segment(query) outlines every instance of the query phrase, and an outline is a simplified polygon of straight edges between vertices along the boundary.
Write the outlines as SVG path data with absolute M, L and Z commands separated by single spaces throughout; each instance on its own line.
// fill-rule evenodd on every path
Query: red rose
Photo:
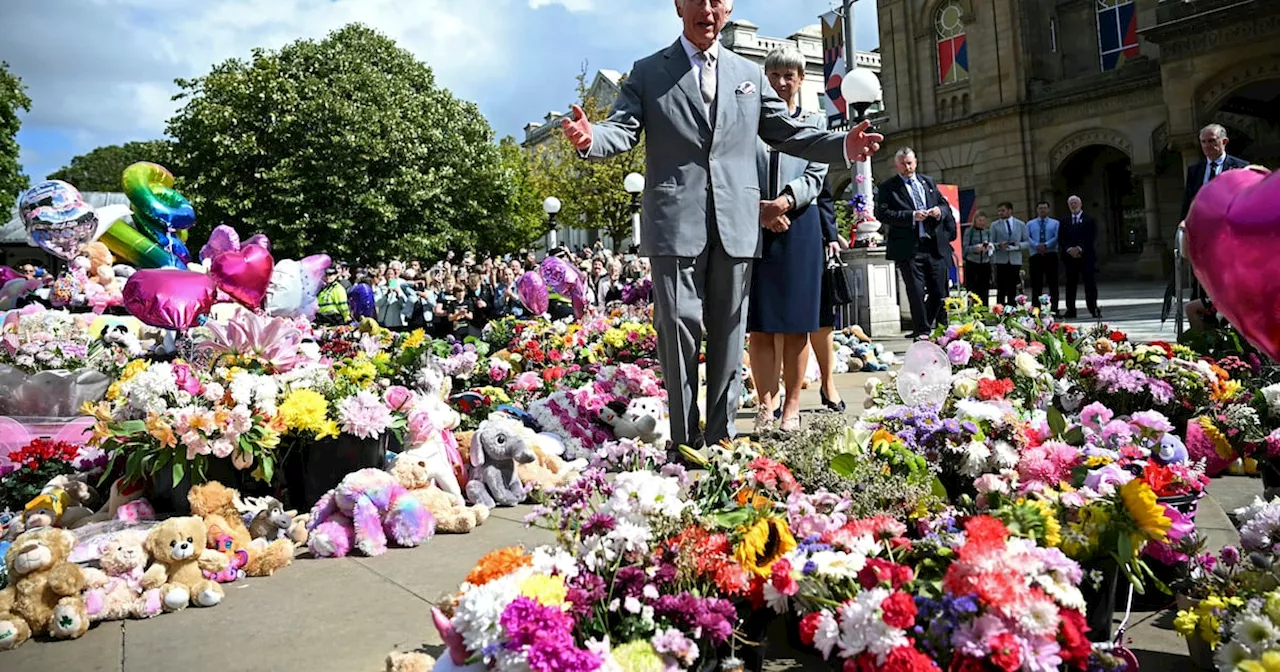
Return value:
M 1062 625 L 1060 635 L 1060 655 L 1064 663 L 1073 668 L 1082 670 L 1086 669 L 1092 650 L 1092 646 L 1087 637 L 1089 630 L 1085 617 L 1078 611 L 1074 610 L 1062 609 L 1060 615 Z
M 910 628 L 915 622 L 917 611 L 913 598 L 907 593 L 898 591 L 883 600 L 881 604 L 882 620 L 891 627 L 903 630 Z
M 1123 341 L 1127 338 L 1125 334 L 1121 331 L 1115 330 L 1110 333 L 1109 338 L 1114 342 L 1118 343 Z
M 877 668 L 882 672 L 924 672 L 939 669 L 935 661 L 929 656 L 919 651 L 913 646 L 900 646 L 891 651 L 882 665 Z
M 858 573 L 858 581 L 863 588 L 868 590 L 884 583 L 892 585 L 894 577 L 894 563 L 878 558 L 867 559 L 866 566 Z
M 1022 666 L 1022 653 L 1020 647 L 1012 633 L 1004 632 L 992 638 L 991 643 L 991 652 L 990 661 L 1006 672 L 1013 672 Z
M 804 645 L 810 647 L 814 646 L 814 640 L 817 628 L 822 618 L 822 614 L 816 612 L 805 615 L 801 620 L 799 626 L 799 633 L 801 641 Z

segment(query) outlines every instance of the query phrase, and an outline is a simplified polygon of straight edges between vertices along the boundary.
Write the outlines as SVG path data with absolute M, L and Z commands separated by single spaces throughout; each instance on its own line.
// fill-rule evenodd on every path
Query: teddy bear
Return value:
M 89 620 L 81 594 L 85 586 L 85 577 L 79 566 L 67 561 L 75 542 L 74 534 L 49 526 L 23 532 L 12 544 L 6 553 L 5 559 L 10 585 L 0 592 L 0 650 L 14 649 L 33 636 L 47 634 L 56 639 L 73 639 L 82 636 L 88 630 Z
M 84 480 L 88 476 L 81 474 L 73 476 L 69 475 L 59 475 L 50 480 L 42 490 L 42 493 L 60 492 L 64 508 L 58 522 L 58 526 L 68 529 L 73 529 L 96 512 L 87 506 L 98 498 L 98 492 Z
M 142 590 L 142 578 L 150 558 L 145 548 L 146 535 L 138 531 L 126 531 L 104 541 L 99 548 L 99 568 L 87 568 L 83 570 L 87 588 L 83 594 L 87 613 L 91 622 L 149 618 L 163 612 L 163 605 L 160 591 L 156 589 Z
M 630 401 L 620 415 L 615 408 L 607 406 L 601 412 L 602 419 L 613 427 L 615 436 L 621 439 L 634 439 L 656 446 L 665 446 L 670 434 L 670 423 L 665 410 L 665 404 L 658 397 L 640 397 Z
M 389 472 L 373 468 L 367 468 L 349 474 L 333 489 L 323 495 L 310 512 L 308 546 L 315 557 L 344 557 L 353 547 L 368 556 L 382 555 L 386 550 L 388 537 L 401 547 L 415 547 L 430 538 L 435 530 L 436 520 L 419 499 L 415 497 Z
M 523 428 L 522 436 L 533 451 L 536 458 L 533 462 L 525 464 L 517 464 L 517 475 L 529 491 L 543 491 L 564 485 L 575 478 L 579 472 L 587 466 L 587 460 L 580 458 L 569 462 L 562 458 L 565 451 L 564 443 L 557 435 L 549 433 L 536 433 L 529 429 Z
M 533 451 L 525 442 L 514 421 L 492 418 L 481 423 L 471 440 L 469 455 L 471 470 L 466 489 L 467 500 L 473 504 L 482 504 L 489 508 L 514 506 L 523 502 L 526 496 L 526 490 L 517 473 L 516 465 L 534 462 L 537 458 Z
M 195 516 L 169 518 L 150 531 L 143 546 L 153 559 L 153 563 L 143 575 L 142 586 L 144 590 L 160 589 L 163 611 L 171 612 L 183 609 L 190 605 L 201 607 L 212 607 L 220 603 L 224 596 L 223 589 L 215 582 L 204 577 L 204 572 L 220 572 L 228 565 L 227 555 L 205 547 L 208 530 L 203 520 Z
M 153 507 L 142 497 L 145 483 L 128 484 L 123 477 L 112 482 L 107 502 L 95 513 L 76 522 L 67 528 L 74 529 L 93 523 L 115 520 L 151 520 L 155 518 Z
M 432 463 L 437 451 L 429 449 L 414 449 L 398 455 L 389 471 L 409 492 L 418 498 L 435 519 L 437 533 L 469 533 L 489 517 L 489 509 L 483 505 L 467 506 L 462 499 L 438 487 L 437 473 L 432 470 Z
M 292 563 L 296 548 L 290 539 L 270 541 L 253 539 L 236 505 L 239 495 L 237 491 L 215 481 L 193 486 L 187 495 L 192 515 L 202 517 L 208 529 L 207 545 L 211 548 L 227 553 L 233 558 L 242 549 L 247 555 L 243 568 L 246 576 L 253 577 L 271 576 L 278 570 Z M 230 547 L 226 546 L 225 537 L 231 537 L 232 543 Z

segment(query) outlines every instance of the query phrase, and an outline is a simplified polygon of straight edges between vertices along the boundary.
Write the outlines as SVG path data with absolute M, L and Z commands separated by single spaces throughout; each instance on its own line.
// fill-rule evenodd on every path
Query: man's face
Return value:
M 683 21 L 685 37 L 701 50 L 707 50 L 712 46 L 726 23 L 732 11 L 733 0 L 675 0 L 677 12 Z
M 915 173 L 917 165 L 917 158 L 913 155 L 906 155 L 895 159 L 895 166 L 899 174 L 903 177 L 911 177 Z
M 1080 199 L 1076 198 L 1071 198 L 1068 202 L 1068 206 L 1073 214 L 1080 212 L 1082 208 L 1082 204 Z
M 1045 204 L 1039 204 L 1037 207 L 1037 216 L 1041 218 L 1047 218 L 1049 215 L 1049 207 Z
M 1200 144 L 1203 152 L 1207 159 L 1214 160 L 1220 158 L 1225 151 L 1228 139 L 1224 137 L 1220 138 L 1214 131 L 1203 131 L 1200 136 Z
M 1010 218 L 1012 213 L 1010 209 L 1004 206 L 999 206 L 997 210 L 998 216 L 1002 219 L 1006 219 Z

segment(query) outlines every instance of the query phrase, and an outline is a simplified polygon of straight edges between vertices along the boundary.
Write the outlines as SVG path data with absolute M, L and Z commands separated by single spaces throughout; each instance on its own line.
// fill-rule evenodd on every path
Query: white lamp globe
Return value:
M 631 172 L 624 179 L 624 188 L 627 193 L 634 194 L 638 194 L 644 191 L 645 185 L 645 180 L 643 175 L 635 172 Z
M 559 199 L 555 197 L 547 197 L 543 203 L 544 212 L 549 215 L 557 214 L 561 209 L 561 203 Z
M 857 68 L 846 74 L 840 87 L 844 98 L 849 105 L 864 104 L 872 104 L 877 102 L 882 98 L 880 79 L 867 68 Z

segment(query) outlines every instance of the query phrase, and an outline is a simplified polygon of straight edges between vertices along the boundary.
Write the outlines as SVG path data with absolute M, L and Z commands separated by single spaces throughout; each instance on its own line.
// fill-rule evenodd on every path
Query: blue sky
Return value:
M 633 61 L 670 43 L 681 31 L 671 0 L 198 0 L 3 0 L 0 4 L 0 25 L 5 26 L 0 55 L 24 81 L 33 104 L 18 135 L 25 172 L 36 180 L 97 146 L 163 137 L 165 122 L 173 113 L 174 78 L 204 75 L 214 63 L 232 57 L 248 57 L 253 47 L 275 48 L 296 39 L 318 37 L 349 22 L 362 21 L 389 35 L 435 69 L 438 82 L 462 98 L 476 101 L 498 135 L 521 136 L 524 123 L 540 119 L 549 110 L 565 110 L 574 97 L 574 78 L 581 68 L 627 70 Z M 732 17 L 757 23 L 763 36 L 784 37 L 812 23 L 836 4 L 834 0 L 738 0 Z M 858 48 L 869 49 L 877 46 L 874 0 L 860 0 L 857 9 Z

